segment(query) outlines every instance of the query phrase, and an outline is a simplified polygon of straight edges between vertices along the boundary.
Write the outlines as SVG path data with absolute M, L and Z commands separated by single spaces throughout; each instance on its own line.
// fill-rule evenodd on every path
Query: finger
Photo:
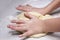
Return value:
M 13 30 L 20 31 L 24 31 L 26 29 L 22 27 L 17 27 L 12 25 L 8 25 L 8 29 L 9 28 Z
M 25 21 L 21 20 L 13 20 L 10 22 L 20 24 L 22 23 L 25 23 Z
M 20 6 L 16 7 L 16 9 L 21 11 L 28 12 L 30 11 L 26 8 L 29 6 L 24 5 L 26 6 L 18 5 Z
M 20 10 L 24 8 L 22 7 L 24 6 L 20 5 L 19 6 L 15 8 L 18 10 Z
M 34 18 L 35 16 L 32 15 L 28 13 L 25 13 L 24 16 L 30 19 Z
M 25 25 L 23 24 L 16 24 L 16 27 L 23 27 Z
M 28 31 L 23 34 L 18 36 L 23 37 L 28 37 L 34 34 L 33 33 L 32 31 Z
M 16 7 L 17 10 L 24 11 L 26 12 L 27 9 L 23 6 L 22 5 L 18 5 L 20 6 Z
M 18 30 L 16 29 L 20 30 L 17 28 L 20 28 L 13 25 L 8 25 L 8 28 L 11 28 L 13 30 Z
M 26 11 L 27 10 L 25 6 L 19 5 L 20 6 L 16 7 L 17 10 Z

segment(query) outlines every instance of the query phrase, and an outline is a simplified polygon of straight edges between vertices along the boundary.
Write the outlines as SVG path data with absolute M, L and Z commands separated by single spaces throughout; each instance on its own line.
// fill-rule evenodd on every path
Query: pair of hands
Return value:
M 22 37 L 24 37 L 22 36 L 26 37 L 30 36 L 34 34 L 37 34 L 41 32 L 44 32 L 45 22 L 42 20 L 41 20 L 34 16 L 30 14 L 25 13 L 25 15 L 24 13 L 25 17 L 29 18 L 31 20 L 26 21 L 28 20 L 13 20 L 10 22 L 15 23 L 16 23 L 17 26 L 11 24 L 8 25 L 8 28 L 10 28 L 14 30 L 21 31 L 25 32 L 21 35 L 18 36 Z M 20 10 L 28 12 L 32 10 L 31 8 L 30 10 L 28 9 L 33 7 L 28 5 L 26 6 L 20 6 L 16 8 L 19 10 Z M 34 11 L 34 10 L 33 9 L 33 11 Z M 18 24 L 19 25 L 17 25 L 17 24 Z

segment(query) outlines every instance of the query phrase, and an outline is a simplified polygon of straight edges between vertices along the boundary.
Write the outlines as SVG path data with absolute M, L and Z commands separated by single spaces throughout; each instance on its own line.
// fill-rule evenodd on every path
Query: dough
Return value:
M 35 16 L 40 19 L 44 20 L 52 18 L 50 15 L 46 15 L 44 16 L 37 12 L 28 12 L 30 14 Z M 30 20 L 24 16 L 25 15 L 23 14 L 27 12 L 23 12 L 21 14 L 17 15 L 17 18 L 19 19 L 26 20 Z M 38 33 L 40 34 L 36 34 L 29 37 L 36 38 L 41 37 L 46 35 L 48 33 Z

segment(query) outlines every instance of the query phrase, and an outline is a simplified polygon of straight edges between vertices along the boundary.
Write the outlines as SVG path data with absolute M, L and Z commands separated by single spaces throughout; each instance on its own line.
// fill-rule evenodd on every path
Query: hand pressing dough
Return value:
M 44 16 L 37 12 L 28 12 L 30 14 L 35 16 L 40 19 L 44 20 L 52 18 L 50 15 L 46 15 Z M 23 14 L 27 12 L 23 12 L 21 14 L 17 15 L 17 17 L 20 21 L 20 19 L 25 20 L 30 20 L 24 16 L 25 15 Z M 29 37 L 36 38 L 41 37 L 46 35 L 48 33 L 38 33 L 40 34 L 36 34 Z

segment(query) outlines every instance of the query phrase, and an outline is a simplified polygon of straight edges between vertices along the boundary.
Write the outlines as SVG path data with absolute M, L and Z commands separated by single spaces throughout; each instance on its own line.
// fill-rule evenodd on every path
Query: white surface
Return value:
M 18 11 L 14 8 L 20 4 L 22 5 L 22 4 L 25 4 L 26 2 L 29 2 L 27 0 L 0 0 L 0 40 L 20 40 L 20 38 L 18 37 L 18 35 L 13 35 L 10 32 L 11 30 L 7 28 L 7 25 L 11 22 L 9 22 L 10 20 L 8 19 L 8 16 L 10 16 L 16 14 Z M 58 33 L 55 33 L 53 35 L 47 35 L 48 36 L 42 37 L 42 38 L 30 38 L 26 40 L 60 40 L 60 33 L 59 32 Z M 50 2 L 49 0 L 44 0 L 44 1 L 43 0 L 39 0 L 41 4 L 39 4 L 41 8 L 43 6 L 44 7 L 48 3 L 48 1 Z M 34 4 L 31 4 L 31 5 L 34 5 Z M 45 3 L 46 3 L 46 4 Z M 44 5 L 43 5 L 44 4 Z
M 50 3 L 52 3 L 50 2 L 54 0 L 28 0 L 30 1 L 26 1 L 28 2 L 24 4 L 29 4 L 34 7 L 42 8 L 49 4 Z

